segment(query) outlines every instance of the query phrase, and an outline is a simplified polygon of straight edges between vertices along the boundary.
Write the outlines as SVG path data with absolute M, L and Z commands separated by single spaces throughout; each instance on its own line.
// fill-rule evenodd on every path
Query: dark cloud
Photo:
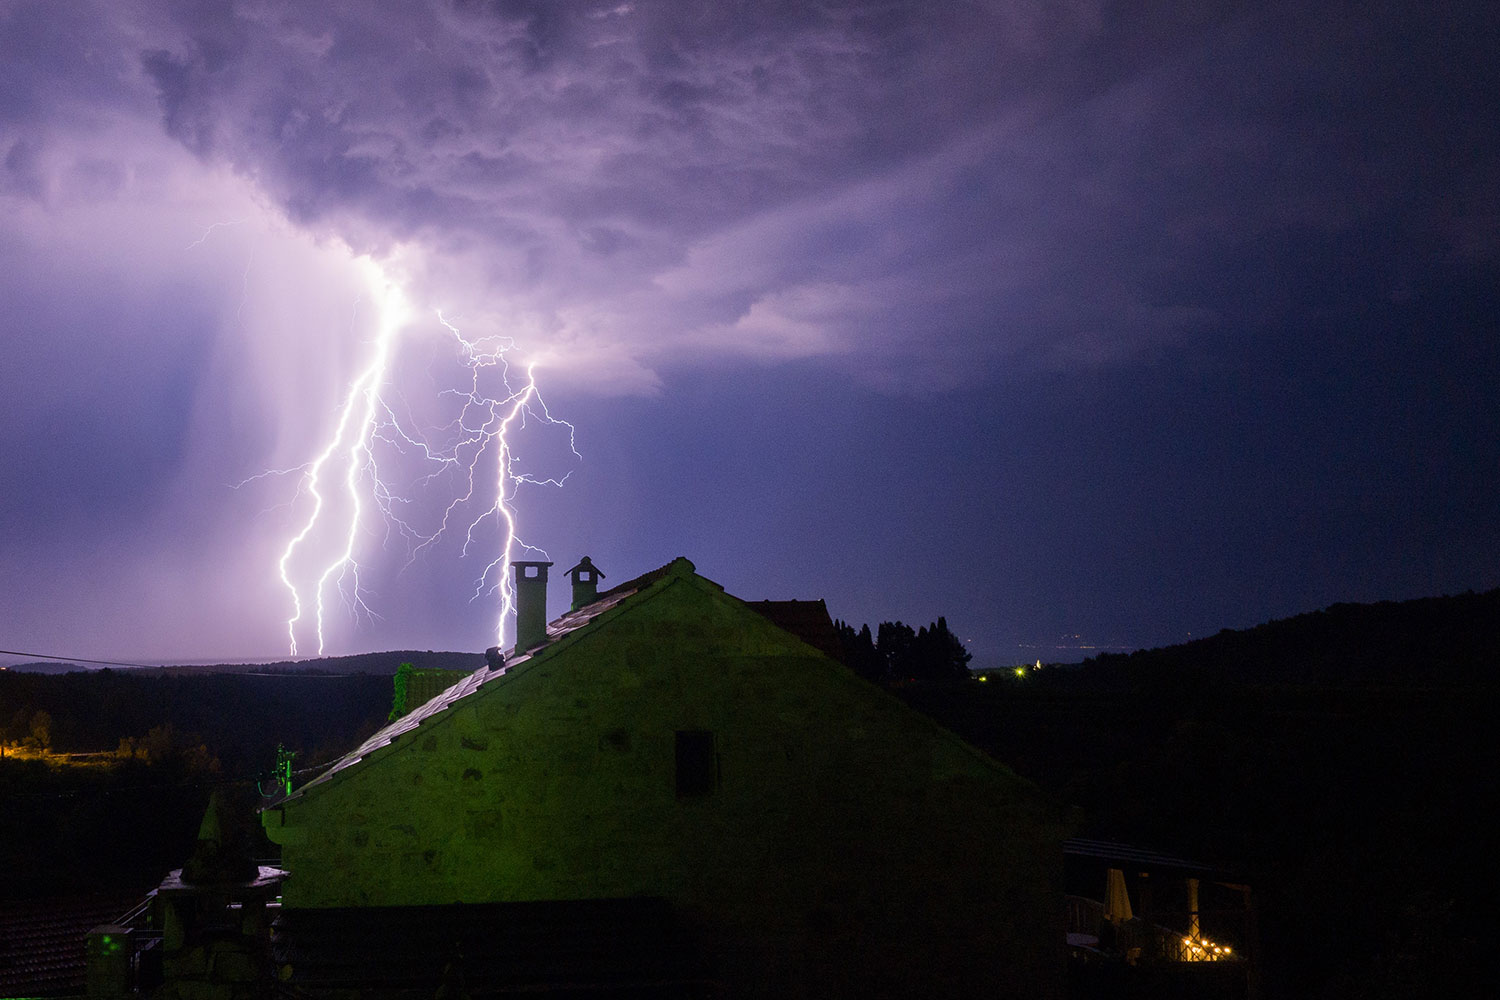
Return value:
M 244 5 L 205 20 L 184 7 L 178 47 L 143 53 L 169 132 L 198 154 L 225 159 L 273 193 L 297 221 L 335 229 L 362 246 L 412 239 L 519 258 L 493 275 L 496 294 L 521 295 L 543 312 L 582 304 L 638 357 L 712 346 L 715 330 L 738 325 L 743 352 L 757 353 L 757 316 L 819 288 L 853 300 L 888 294 L 880 308 L 779 319 L 781 334 L 760 346 L 769 357 L 800 349 L 895 373 L 934 336 L 988 359 L 1028 356 L 1063 364 L 1114 359 L 1226 320 L 1224 306 L 1197 277 L 1204 261 L 1233 261 L 1262 286 L 1288 281 L 1298 245 L 1378 222 L 1429 253 L 1445 239 L 1451 254 L 1494 256 L 1461 201 L 1495 176 L 1494 155 L 1470 153 L 1491 117 L 1473 97 L 1494 74 L 1480 47 L 1407 7 L 1218 11 L 1160 4 L 1138 17 L 1105 5 L 745 5 L 463 3 L 402 6 L 374 19 L 362 8 Z M 760 278 L 714 300 L 653 301 L 654 284 L 714 246 L 755 231 L 765 242 L 737 248 Z M 788 214 L 815 221 L 775 225 Z
M 982 617 L 996 592 L 1037 619 L 1114 604 L 1097 622 L 1181 621 L 1181 580 L 1197 572 L 1212 584 L 1195 611 L 1203 625 L 1248 624 L 1233 608 L 1288 613 L 1327 600 L 1398 595 L 1478 580 L 1488 495 L 1473 470 L 1494 465 L 1494 436 L 1475 430 L 1496 404 L 1486 384 L 1500 225 L 1495 5 L 1117 3 L 1089 0 L 975 3 L 421 2 L 383 5 L 265 1 L 143 3 L 8 3 L 0 12 L 0 197 L 8 216 L 0 272 L 13 365 L 1 374 L 9 472 L 47 482 L 11 521 L 11 541 L 62 535 L 98 517 L 101 532 L 163 546 L 196 582 L 195 552 L 242 543 L 247 567 L 278 539 L 269 492 L 195 493 L 302 460 L 362 342 L 345 245 L 398 262 L 422 311 L 441 307 L 474 334 L 514 336 L 609 442 L 594 496 L 548 508 L 607 523 L 626 502 L 668 512 L 686 541 L 636 525 L 671 555 L 695 541 L 758 580 L 785 549 L 748 552 L 725 525 L 756 523 L 759 539 L 783 534 L 863 581 L 887 580 L 895 552 L 934 588 L 953 575 L 925 553 L 973 544 L 987 565 L 1030 567 L 966 591 L 967 611 Z M 788 461 L 806 496 L 744 469 L 773 467 L 786 440 L 817 454 Z M 119 481 L 120 522 L 83 486 L 91 460 Z M 887 584 L 859 583 L 866 616 L 894 613 Z M 828 511 L 829 497 L 864 514 L 856 532 Z M 272 585 L 255 597 L 263 611 L 286 596 Z M 457 593 L 433 569 L 432 594 Z

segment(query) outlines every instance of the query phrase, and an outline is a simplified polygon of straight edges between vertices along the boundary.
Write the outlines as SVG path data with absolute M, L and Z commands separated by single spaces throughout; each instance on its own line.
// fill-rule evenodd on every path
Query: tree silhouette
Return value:
M 30 731 L 31 737 L 39 748 L 44 749 L 50 748 L 52 741 L 53 720 L 51 715 L 47 711 L 38 709 L 30 719 Z
M 968 666 L 971 656 L 949 628 L 943 616 L 935 622 L 916 630 L 899 621 L 881 622 L 874 637 L 866 624 L 857 633 L 852 626 L 842 621 L 835 622 L 845 662 L 858 675 L 879 684 L 898 684 L 916 681 L 966 679 L 970 676 Z
M 877 629 L 876 638 L 877 649 L 885 664 L 888 675 L 893 681 L 900 682 L 915 679 L 912 656 L 917 635 L 912 628 L 899 621 L 880 623 Z
M 878 652 L 869 626 L 865 624 L 856 632 L 852 626 L 842 621 L 836 621 L 835 627 L 840 641 L 844 663 L 860 676 L 875 683 L 885 683 L 889 678 L 886 663 Z
M 913 649 L 913 663 L 916 676 L 925 679 L 963 679 L 969 677 L 968 663 L 973 655 L 967 652 L 960 640 L 949 630 L 945 618 L 940 616 L 935 623 L 919 631 Z

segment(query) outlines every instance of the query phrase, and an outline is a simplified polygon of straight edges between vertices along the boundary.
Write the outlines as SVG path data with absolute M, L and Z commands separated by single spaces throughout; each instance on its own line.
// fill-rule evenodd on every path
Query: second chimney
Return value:
M 546 609 L 547 569 L 554 564 L 550 562 L 518 561 L 513 563 L 515 574 L 514 587 L 517 619 L 516 628 L 515 653 L 522 653 L 546 642 L 547 613 Z
M 571 610 L 575 611 L 597 599 L 597 581 L 606 576 L 592 564 L 590 557 L 584 556 L 576 566 L 566 572 L 572 583 L 572 599 Z

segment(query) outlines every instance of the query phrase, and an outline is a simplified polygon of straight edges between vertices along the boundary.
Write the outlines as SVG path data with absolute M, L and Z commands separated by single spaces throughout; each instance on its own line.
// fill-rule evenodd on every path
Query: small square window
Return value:
M 712 793 L 716 784 L 717 772 L 717 761 L 714 745 L 714 733 L 704 730 L 682 730 L 675 733 L 676 792 L 679 797 L 688 798 L 704 797 Z

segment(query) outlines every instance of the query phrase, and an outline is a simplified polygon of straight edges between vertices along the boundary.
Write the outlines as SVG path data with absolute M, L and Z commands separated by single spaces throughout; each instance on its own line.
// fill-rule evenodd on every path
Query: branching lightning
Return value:
M 431 432 L 436 441 L 410 428 L 411 419 L 398 419 L 392 376 L 399 340 L 414 318 L 404 293 L 377 265 L 364 258 L 379 314 L 377 330 L 366 365 L 353 379 L 339 409 L 336 424 L 323 450 L 297 470 L 307 512 L 286 543 L 276 567 L 292 601 L 287 633 L 292 655 L 298 655 L 298 632 L 313 628 L 319 655 L 324 651 L 328 591 L 340 592 L 354 614 L 374 615 L 361 583 L 358 544 L 375 514 L 411 547 L 407 565 L 457 525 L 465 525 L 461 557 L 487 545 L 494 554 L 475 580 L 474 600 L 497 595 L 496 643 L 504 646 L 506 623 L 514 608 L 510 567 L 514 550 L 542 552 L 518 538 L 515 498 L 523 484 L 562 486 L 569 476 L 540 478 L 521 469 L 514 436 L 531 421 L 566 430 L 569 450 L 578 459 L 573 425 L 550 415 L 538 389 L 534 363 L 527 366 L 524 386 L 511 388 L 509 354 L 516 346 L 509 338 L 470 341 L 439 312 L 436 319 L 453 337 L 468 385 L 439 393 L 458 409 L 451 422 Z M 424 469 L 407 493 L 396 488 L 392 476 L 382 476 L 380 461 L 397 457 Z M 429 491 L 449 489 L 436 522 L 425 529 L 413 513 Z M 484 465 L 493 460 L 493 495 L 485 484 Z
M 189 244 L 185 249 L 190 250 L 194 249 L 204 244 L 212 235 L 215 230 L 243 224 L 247 220 L 241 219 L 223 222 L 216 222 L 208 226 L 198 239 Z
M 497 643 L 504 646 L 504 624 L 513 610 L 514 598 L 510 569 L 513 548 L 546 555 L 544 551 L 521 540 L 517 534 L 514 495 L 523 484 L 562 486 L 568 477 L 539 479 L 517 470 L 512 433 L 517 426 L 524 427 L 528 418 L 567 429 L 569 448 L 575 458 L 582 458 L 577 451 L 574 425 L 551 416 L 537 388 L 534 363 L 527 367 L 525 385 L 518 390 L 510 390 L 508 352 L 514 349 L 514 342 L 504 338 L 487 345 L 469 341 L 439 313 L 439 321 L 454 336 L 471 376 L 471 385 L 463 395 L 462 410 L 450 429 L 458 432 L 450 460 L 464 466 L 467 490 L 448 505 L 435 538 L 447 527 L 450 516 L 461 506 L 473 502 L 475 467 L 481 455 L 492 447 L 495 452 L 495 502 L 477 513 L 467 526 L 462 552 L 465 557 L 476 543 L 476 533 L 486 522 L 493 521 L 499 526 L 498 555 L 486 565 L 475 582 L 475 600 L 487 594 L 499 595 L 499 616 L 496 628 Z M 504 396 L 492 396 L 481 389 L 482 372 L 497 367 Z
M 278 563 L 280 578 L 292 596 L 293 612 L 287 623 L 291 655 L 297 655 L 297 626 L 304 614 L 304 587 L 295 582 L 291 568 L 294 555 L 316 534 L 326 536 L 330 530 L 343 535 L 343 546 L 335 548 L 335 555 L 315 571 L 310 597 L 314 606 L 318 653 L 324 652 L 324 592 L 330 579 L 341 583 L 348 578 L 350 598 L 356 608 L 368 611 L 361 595 L 355 550 L 364 510 L 362 482 L 367 476 L 371 484 L 379 483 L 373 447 L 378 426 L 377 417 L 382 411 L 381 392 L 387 380 L 394 341 L 407 317 L 404 298 L 392 283 L 380 281 L 379 325 L 370 361 L 352 383 L 342 405 L 332 439 L 304 471 L 302 486 L 312 498 L 312 508 L 301 528 L 289 540 Z M 326 493 L 334 479 L 341 479 L 349 506 L 340 528 L 322 528 L 328 503 Z

